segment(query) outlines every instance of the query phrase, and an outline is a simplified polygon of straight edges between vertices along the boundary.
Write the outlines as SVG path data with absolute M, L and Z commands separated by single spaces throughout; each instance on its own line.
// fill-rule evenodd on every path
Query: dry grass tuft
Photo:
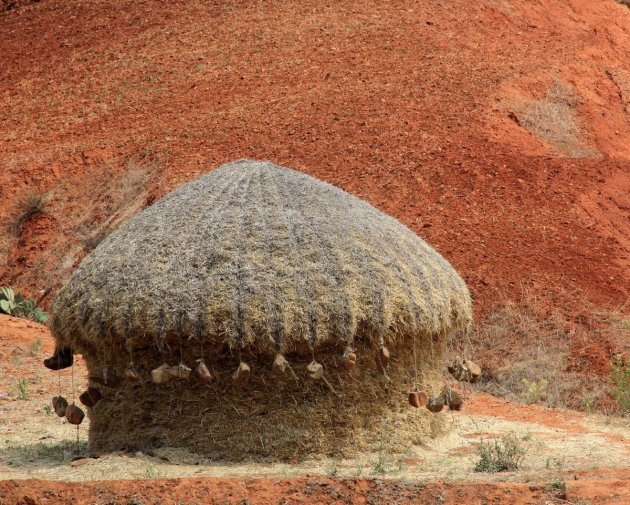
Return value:
M 554 147 L 562 154 L 576 158 L 592 156 L 596 153 L 584 145 L 583 134 L 576 121 L 575 110 L 579 103 L 579 98 L 573 87 L 567 84 L 557 82 L 550 87 L 545 98 L 541 100 L 519 100 L 513 104 L 510 114 L 519 124 L 534 134 L 540 139 Z
M 29 192 L 18 205 L 17 216 L 13 225 L 13 230 L 15 234 L 19 236 L 21 234 L 24 224 L 37 215 L 44 212 L 50 203 L 51 197 L 50 193 L 37 193 Z
M 92 210 L 78 226 L 78 234 L 83 237 L 84 248 L 88 253 L 93 250 L 110 234 L 145 207 L 147 199 L 147 184 L 155 167 L 149 164 L 132 161 L 128 163 L 126 170 L 117 176 L 102 177 L 102 173 L 92 186 L 92 196 L 88 208 Z

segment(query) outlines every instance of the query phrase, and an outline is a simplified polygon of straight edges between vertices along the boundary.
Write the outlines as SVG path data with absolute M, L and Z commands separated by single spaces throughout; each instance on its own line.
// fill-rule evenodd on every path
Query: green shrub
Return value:
M 48 320 L 48 314 L 37 307 L 35 301 L 26 299 L 22 293 L 15 294 L 10 286 L 0 287 L 0 313 L 33 320 L 43 325 Z
M 630 412 L 630 358 L 626 358 L 625 362 L 621 355 L 615 355 L 613 358 L 612 367 L 610 377 L 610 381 L 612 385 L 611 394 L 614 399 L 620 408 L 626 412 Z
M 530 381 L 524 377 L 521 382 L 525 388 L 525 390 L 522 395 L 526 402 L 530 404 L 537 403 L 547 398 L 547 391 L 548 381 L 545 379 L 541 379 L 537 381 Z
M 29 398 L 28 387 L 27 383 L 25 379 L 19 379 L 15 387 L 16 391 L 16 395 L 19 400 L 26 400 Z
M 527 448 L 523 447 L 517 436 L 513 434 L 507 434 L 488 442 L 481 442 L 478 452 L 479 460 L 477 461 L 474 471 L 492 473 L 507 471 L 514 471 L 520 468 L 527 452 Z

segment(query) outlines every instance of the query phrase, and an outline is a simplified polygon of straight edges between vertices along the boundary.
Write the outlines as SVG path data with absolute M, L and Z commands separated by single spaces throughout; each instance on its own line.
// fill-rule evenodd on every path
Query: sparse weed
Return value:
M 545 464 L 545 468 L 549 470 L 560 471 L 563 469 L 564 465 L 564 461 L 565 460 L 552 457 L 548 457 L 546 460 Z
M 389 450 L 392 444 L 392 439 L 394 434 L 391 429 L 388 429 L 388 424 L 384 421 L 381 426 L 377 457 L 373 464 L 372 473 L 382 475 L 397 471 L 401 471 L 404 464 L 404 461 L 397 466 L 395 464 Z
M 615 355 L 613 359 L 611 372 L 610 375 L 610 381 L 612 385 L 611 394 L 620 408 L 626 413 L 630 413 L 630 358 L 625 359 L 625 361 L 621 355 Z
M 40 336 L 38 336 L 35 340 L 31 345 L 30 349 L 30 353 L 32 357 L 38 357 L 42 345 L 42 341 Z
M 555 481 L 547 484 L 545 487 L 546 490 L 552 492 L 564 491 L 566 486 L 564 481 Z
M 27 383 L 25 379 L 19 379 L 15 387 L 16 391 L 16 395 L 19 400 L 26 400 L 29 398 L 28 387 Z
M 148 478 L 154 479 L 152 478 L 158 478 L 162 477 L 163 473 L 161 469 L 156 467 L 152 464 L 148 462 L 147 462 L 145 466 L 145 471 L 147 479 Z
M 19 205 L 17 218 L 13 226 L 15 234 L 19 235 L 22 231 L 23 225 L 36 215 L 44 212 L 50 201 L 51 197 L 49 193 L 29 193 Z
M 59 442 L 50 444 L 42 443 L 38 443 L 34 445 L 9 446 L 5 451 L 6 458 L 10 466 L 16 466 L 39 461 L 51 461 L 61 463 L 69 461 L 75 455 L 87 453 L 87 443 L 67 440 Z
M 52 411 L 52 410 L 51 406 L 47 403 L 43 405 L 43 410 L 46 415 L 50 415 Z
M 521 381 L 526 390 L 520 395 L 525 399 L 526 403 L 530 404 L 537 403 L 547 398 L 547 391 L 548 381 L 545 379 L 540 379 L 537 381 L 531 381 L 524 377 Z
M 528 449 L 522 445 L 521 440 L 514 434 L 507 434 L 487 442 L 482 440 L 478 452 L 479 459 L 476 464 L 474 470 L 480 472 L 494 473 L 508 471 L 514 471 L 520 469 Z
M 584 410 L 589 413 L 593 413 L 598 399 L 597 395 L 590 393 L 586 393 L 582 395 L 581 400 L 582 406 Z

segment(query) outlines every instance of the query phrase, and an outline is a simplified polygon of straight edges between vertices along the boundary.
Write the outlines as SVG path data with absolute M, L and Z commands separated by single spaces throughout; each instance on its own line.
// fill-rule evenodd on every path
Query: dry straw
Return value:
M 130 358 L 126 349 L 133 348 L 134 363 L 145 370 L 183 357 L 192 364 L 202 351 L 217 380 L 204 388 L 180 381 L 161 388 L 141 383 L 104 396 L 92 413 L 91 442 L 108 448 L 138 440 L 156 444 L 194 445 L 189 436 L 200 431 L 209 442 L 201 447 L 227 457 L 227 434 L 216 427 L 220 418 L 233 433 L 236 419 L 260 433 L 261 426 L 272 430 L 280 419 L 303 415 L 312 420 L 333 415 L 321 409 L 333 407 L 338 411 L 362 409 L 356 402 L 377 402 L 379 410 L 391 407 L 392 386 L 375 382 L 374 349 L 385 344 L 392 350 L 391 377 L 403 390 L 414 380 L 434 384 L 446 338 L 455 331 L 467 328 L 471 320 L 471 300 L 464 282 L 447 261 L 402 224 L 342 190 L 301 173 L 264 162 L 242 160 L 225 165 L 177 189 L 147 209 L 103 241 L 82 263 L 71 280 L 59 293 L 52 309 L 51 328 L 57 340 L 85 356 L 91 375 L 103 367 L 122 373 Z M 277 353 L 285 354 L 296 370 L 283 386 L 265 378 Z M 359 356 L 356 373 L 345 380 L 331 371 L 347 346 L 355 347 Z M 240 359 L 253 363 L 253 383 L 236 392 L 227 379 Z M 326 366 L 327 385 L 311 385 L 298 371 L 314 357 Z M 287 455 L 270 439 L 267 444 L 273 451 L 255 450 L 254 454 Z M 303 452 L 327 451 L 309 438 Z M 334 435 L 325 422 L 318 440 Z M 191 424 L 189 407 L 194 407 L 196 427 Z M 306 418 L 296 421 L 295 426 L 309 426 Z M 251 418 L 265 404 L 263 417 Z M 237 455 L 253 453 L 242 445 Z M 365 388 L 381 392 L 360 396 Z M 286 445 L 291 443 L 290 433 L 283 434 Z

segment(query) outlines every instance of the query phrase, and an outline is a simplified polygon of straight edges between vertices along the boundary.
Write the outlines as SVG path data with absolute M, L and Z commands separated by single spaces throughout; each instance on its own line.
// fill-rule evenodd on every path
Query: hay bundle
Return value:
M 405 405 L 410 381 L 421 380 L 426 389 L 433 391 L 447 336 L 471 323 L 471 302 L 465 283 L 445 259 L 403 225 L 342 190 L 301 173 L 265 162 L 244 161 L 227 164 L 175 190 L 107 238 L 84 260 L 68 284 L 59 293 L 52 308 L 51 327 L 59 345 L 67 345 L 85 356 L 91 376 L 101 374 L 101 368 L 123 376 L 133 349 L 135 365 L 148 372 L 163 364 L 192 363 L 204 356 L 214 380 L 202 386 L 183 379 L 160 385 L 141 380 L 107 392 L 93 410 L 90 438 L 94 446 L 111 448 L 141 440 L 155 444 L 176 443 L 221 452 L 221 430 L 202 413 L 226 420 L 232 439 L 234 423 L 244 422 L 263 403 L 269 429 L 294 417 L 301 430 L 312 419 L 321 437 L 333 436 L 330 426 L 315 423 L 323 408 L 333 407 L 352 429 L 347 398 L 371 404 L 370 411 L 392 411 L 392 401 Z M 180 437 L 185 402 L 200 404 L 193 416 L 200 430 L 197 436 Z M 271 437 L 265 445 L 273 450 L 250 450 L 242 439 L 241 453 L 283 457 L 282 444 Z M 250 380 L 237 389 L 231 377 L 241 362 L 250 363 Z M 325 381 L 307 381 L 307 366 L 316 359 L 323 367 Z M 286 357 L 292 373 L 278 377 L 271 368 L 278 355 Z M 163 407 L 180 411 L 178 427 L 167 421 Z M 389 384 L 374 381 L 380 369 L 394 380 Z M 315 449 L 310 441 L 304 452 L 326 451 L 320 441 Z M 155 415 L 151 437 L 141 436 Z M 110 420 L 114 417 L 126 426 L 124 433 Z M 330 445 L 343 451 L 344 444 L 337 439 Z M 356 367 L 343 362 L 352 353 Z M 155 397 L 166 394 L 169 401 L 156 402 Z M 311 411 L 307 420 L 295 413 Z M 131 409 L 123 402 L 134 401 L 137 408 Z M 235 407 L 242 400 L 250 409 Z M 391 396 L 400 386 L 400 398 Z M 356 394 L 366 388 L 374 394 Z

